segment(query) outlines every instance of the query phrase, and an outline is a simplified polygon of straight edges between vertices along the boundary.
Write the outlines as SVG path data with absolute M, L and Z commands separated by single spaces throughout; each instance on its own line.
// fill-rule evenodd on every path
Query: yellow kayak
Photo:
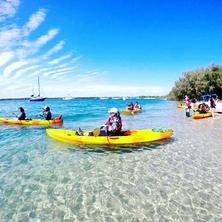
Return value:
M 24 120 L 12 119 L 4 118 L 0 118 L 0 123 L 4 124 L 8 124 L 25 125 L 42 125 L 47 126 L 56 124 L 57 125 L 62 125 L 63 123 L 63 119 L 58 117 L 52 120 L 33 119 L 29 120 Z
M 56 140 L 67 143 L 78 144 L 89 144 L 108 145 L 129 144 L 146 143 L 159 140 L 166 139 L 172 136 L 173 134 L 173 130 L 171 129 L 161 129 L 163 130 L 156 129 L 134 130 L 130 130 L 124 131 L 122 132 L 122 136 L 82 136 L 76 135 L 76 131 L 72 130 L 56 129 L 46 129 L 46 132 L 48 136 Z M 87 131 L 83 131 L 86 132 L 90 132 L 88 129 Z
M 184 105 L 177 105 L 176 108 L 186 108 L 186 106 Z
M 191 116 L 195 119 L 200 119 L 205 118 L 212 117 L 212 112 L 209 112 L 205 113 L 195 113 Z
M 122 109 L 122 114 L 134 114 L 138 113 L 142 111 L 142 109 L 136 109 L 132 110 L 124 109 L 123 111 Z

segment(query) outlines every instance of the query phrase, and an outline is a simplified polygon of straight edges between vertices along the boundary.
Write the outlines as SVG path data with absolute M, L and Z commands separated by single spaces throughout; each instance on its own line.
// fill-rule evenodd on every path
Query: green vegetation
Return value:
M 218 65 L 212 65 L 212 66 L 191 71 L 187 72 L 185 72 L 181 78 L 175 82 L 175 85 L 170 92 L 168 96 L 169 99 L 176 100 L 180 100 L 184 99 L 184 96 L 188 94 L 189 98 L 193 98 L 200 99 L 201 97 L 204 93 L 215 94 L 221 99 L 222 97 L 222 66 Z

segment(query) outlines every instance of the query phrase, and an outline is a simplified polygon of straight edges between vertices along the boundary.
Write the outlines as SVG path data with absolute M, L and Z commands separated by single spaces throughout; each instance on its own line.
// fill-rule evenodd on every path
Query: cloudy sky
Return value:
M 139 1 L 131 0 L 88 0 L 80 1 L 56 0 L 39 1 L 19 0 L 0 0 L 0 98 L 29 97 L 37 88 L 37 78 L 40 78 L 42 94 L 47 97 L 64 96 L 70 95 L 75 96 L 112 96 L 163 95 L 169 91 L 182 72 L 216 63 L 221 65 L 222 57 L 222 47 L 221 43 L 222 35 L 222 17 L 221 13 L 222 3 L 218 0 L 211 2 L 206 0 L 184 1 L 143 0 Z

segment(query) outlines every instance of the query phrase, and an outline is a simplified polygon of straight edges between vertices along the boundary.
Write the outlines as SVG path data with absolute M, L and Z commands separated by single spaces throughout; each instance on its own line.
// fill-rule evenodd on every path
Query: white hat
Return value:
M 118 109 L 114 107 L 112 108 L 107 112 L 110 113 L 118 113 Z
M 45 106 L 41 109 L 46 110 L 48 109 L 49 111 L 49 107 L 47 106 Z

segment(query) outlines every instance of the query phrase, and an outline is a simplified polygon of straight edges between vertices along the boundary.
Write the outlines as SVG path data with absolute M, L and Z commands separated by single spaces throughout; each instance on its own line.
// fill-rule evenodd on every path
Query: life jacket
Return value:
M 46 121 L 47 120 L 51 120 L 52 119 L 52 115 L 50 111 L 45 111 L 44 110 L 43 115 Z
M 116 131 L 118 132 L 121 131 L 122 127 L 122 120 L 120 116 L 121 115 L 116 115 L 112 117 L 109 117 L 109 118 L 105 124 L 105 125 L 110 126 L 112 126 L 114 123 L 118 125 L 117 126 L 115 130 Z
M 187 99 L 186 104 L 187 107 L 191 106 L 191 102 L 192 101 L 188 100 Z
M 136 109 L 140 109 L 140 105 L 138 104 L 136 104 L 134 108 Z
M 26 119 L 26 115 L 25 112 L 23 112 L 19 115 L 18 116 L 18 120 L 25 120 Z
M 134 108 L 132 104 L 131 104 L 129 105 L 128 106 L 128 110 L 133 110 L 133 108 Z

